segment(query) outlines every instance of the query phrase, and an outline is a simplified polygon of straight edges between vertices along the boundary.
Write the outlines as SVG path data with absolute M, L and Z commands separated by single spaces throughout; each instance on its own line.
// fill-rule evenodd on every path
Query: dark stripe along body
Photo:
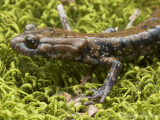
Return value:
M 91 49 L 93 45 L 95 48 L 100 48 L 99 50 L 89 51 L 88 52 L 90 56 L 97 59 L 97 58 L 102 57 L 114 57 L 121 61 L 121 62 L 125 61 L 129 61 L 137 59 L 139 56 L 144 55 L 142 56 L 155 55 L 159 55 L 160 53 L 160 8 L 158 8 L 149 18 L 138 25 L 131 28 L 132 29 L 128 29 L 121 31 L 113 32 L 106 34 L 104 33 L 88 34 L 82 36 L 87 36 L 87 38 L 89 45 L 87 50 Z
M 137 34 L 130 35 L 122 37 L 101 38 L 87 38 L 89 44 L 91 42 L 92 44 L 87 47 L 91 48 L 90 49 L 85 51 L 87 53 L 88 50 L 88 52 L 90 56 L 96 59 L 98 57 L 115 57 L 122 62 L 125 61 L 129 61 L 137 59 L 140 55 L 155 55 L 160 53 L 160 26 L 158 25 L 153 28 L 146 30 L 148 31 L 141 32 Z M 93 46 L 100 49 L 92 51 Z M 96 44 L 93 45 L 93 42 L 94 43 Z

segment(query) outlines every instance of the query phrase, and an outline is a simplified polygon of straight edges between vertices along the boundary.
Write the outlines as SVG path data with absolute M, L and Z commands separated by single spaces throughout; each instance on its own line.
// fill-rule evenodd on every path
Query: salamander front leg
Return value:
M 113 28 L 112 27 L 108 28 L 104 31 L 102 32 L 107 33 L 115 32 L 117 31 Z
M 121 62 L 115 58 L 107 57 L 100 59 L 100 65 L 103 66 L 107 67 L 111 67 L 111 68 L 105 80 L 103 85 L 98 90 L 94 91 L 94 95 L 90 97 L 87 98 L 91 99 L 94 99 L 100 97 L 101 97 L 100 102 L 103 103 L 104 101 L 104 100 L 112 88 L 113 86 L 117 81 L 120 70 L 122 66 Z

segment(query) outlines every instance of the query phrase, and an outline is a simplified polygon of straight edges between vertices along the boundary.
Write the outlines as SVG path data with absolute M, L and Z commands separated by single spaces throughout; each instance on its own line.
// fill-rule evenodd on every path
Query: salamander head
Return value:
M 62 58 L 72 59 L 76 57 L 80 54 L 80 51 L 84 48 L 86 44 L 86 40 L 83 38 L 81 39 L 77 42 L 76 38 L 69 37 L 65 37 L 65 36 L 67 33 L 67 31 L 62 30 L 58 29 L 48 28 L 40 28 L 42 29 L 37 28 L 35 24 L 29 24 L 27 25 L 26 25 L 24 33 L 20 35 L 13 38 L 10 42 L 12 48 L 18 52 L 22 54 L 30 56 L 43 57 Z

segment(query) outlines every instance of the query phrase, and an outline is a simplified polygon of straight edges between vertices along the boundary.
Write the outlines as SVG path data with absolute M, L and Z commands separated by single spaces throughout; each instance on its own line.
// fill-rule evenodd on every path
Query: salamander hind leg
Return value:
M 110 67 L 111 67 L 109 72 L 105 80 L 103 85 L 98 90 L 94 90 L 94 95 L 90 97 L 87 98 L 91 99 L 94 99 L 100 97 L 101 97 L 100 102 L 103 103 L 104 101 L 104 100 L 112 88 L 113 86 L 117 81 L 120 70 L 122 66 L 121 62 L 115 58 L 109 57 L 105 57 L 101 59 L 100 58 L 100 62 L 101 66 Z

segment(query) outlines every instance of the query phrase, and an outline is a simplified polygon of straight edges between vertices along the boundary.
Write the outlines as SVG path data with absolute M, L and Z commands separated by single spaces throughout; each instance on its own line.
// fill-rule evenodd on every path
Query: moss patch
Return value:
M 0 0 L 0 77 L 0 119 L 3 120 L 43 120 L 66 119 L 64 118 L 77 119 L 135 119 L 160 119 L 160 63 L 158 58 L 153 58 L 149 60 L 142 57 L 131 63 L 123 63 L 123 68 L 117 84 L 110 93 L 103 104 L 98 103 L 98 99 L 94 100 L 99 110 L 94 117 L 89 117 L 85 111 L 86 106 L 83 102 L 89 100 L 83 99 L 82 105 L 75 108 L 72 102 L 67 107 L 65 97 L 58 94 L 65 91 L 75 96 L 80 87 L 81 89 L 80 93 L 85 93 L 89 95 L 90 93 L 85 91 L 89 88 L 97 88 L 102 84 L 104 79 L 107 74 L 107 69 L 99 68 L 92 74 L 94 83 L 87 82 L 84 86 L 80 85 L 80 80 L 87 74 L 91 67 L 83 64 L 40 58 L 31 58 L 15 52 L 10 47 L 9 42 L 13 37 L 22 33 L 26 24 L 31 23 L 36 23 L 40 27 L 48 26 L 58 28 L 62 28 L 58 13 L 55 7 L 61 2 L 57 0 Z M 160 0 L 151 0 L 153 1 L 142 0 L 76 0 L 76 3 L 72 3 L 69 5 L 65 5 L 65 11 L 68 16 L 69 22 L 73 30 L 77 32 L 84 32 L 88 33 L 101 32 L 109 27 L 125 28 L 125 27 L 129 21 L 128 19 L 138 7 L 141 10 L 142 14 L 137 18 L 134 24 L 135 25 L 144 20 L 151 14 L 154 9 L 160 5 Z

